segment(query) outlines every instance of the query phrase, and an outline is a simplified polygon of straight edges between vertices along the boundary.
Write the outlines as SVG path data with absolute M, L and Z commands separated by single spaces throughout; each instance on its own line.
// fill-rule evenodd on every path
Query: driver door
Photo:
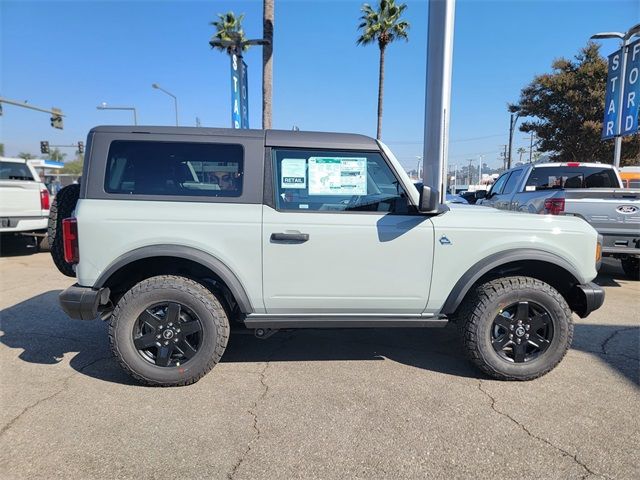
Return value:
M 391 166 L 379 152 L 327 151 L 273 148 L 272 152 L 273 202 L 266 198 L 263 208 L 263 293 L 267 314 L 286 314 L 320 313 L 327 314 L 369 313 L 392 314 L 420 314 L 426 309 L 431 274 L 433 246 L 433 225 L 427 216 L 417 214 Z

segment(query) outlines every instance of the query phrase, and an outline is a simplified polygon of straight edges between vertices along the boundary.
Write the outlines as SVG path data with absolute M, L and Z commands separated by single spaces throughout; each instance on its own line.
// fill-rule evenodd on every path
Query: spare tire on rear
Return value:
M 65 275 L 71 277 L 75 277 L 75 272 L 72 265 L 64 260 L 64 250 L 62 234 L 62 221 L 66 218 L 72 217 L 80 194 L 80 184 L 73 184 L 61 189 L 56 195 L 50 208 L 48 224 L 48 240 L 50 252 L 53 260 L 59 271 Z

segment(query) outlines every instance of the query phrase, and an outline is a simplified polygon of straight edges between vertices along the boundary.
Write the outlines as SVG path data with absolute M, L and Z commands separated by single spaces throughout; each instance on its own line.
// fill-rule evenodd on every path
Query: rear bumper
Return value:
M 100 306 L 108 303 L 110 292 L 109 288 L 94 289 L 90 287 L 84 287 L 74 284 L 59 294 L 59 302 L 62 308 L 71 318 L 83 320 L 94 320 L 98 314 Z
M 17 233 L 22 232 L 33 232 L 46 230 L 48 223 L 48 217 L 0 217 L 0 233 L 8 233 L 13 232 Z
M 577 285 L 574 289 L 574 302 L 572 302 L 573 309 L 581 318 L 585 318 L 592 312 L 600 308 L 604 304 L 605 293 L 603 289 L 598 285 L 592 282 L 581 285 Z

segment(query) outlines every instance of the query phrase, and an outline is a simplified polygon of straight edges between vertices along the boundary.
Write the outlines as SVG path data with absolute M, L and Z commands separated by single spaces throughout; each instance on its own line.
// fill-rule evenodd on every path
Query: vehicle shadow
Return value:
M 600 269 L 598 275 L 594 281 L 598 285 L 606 287 L 621 287 L 617 280 L 628 280 L 621 266 L 620 260 L 613 258 L 604 258 Z
M 461 377 L 484 378 L 465 360 L 454 325 L 441 329 L 356 329 L 334 330 L 301 330 L 278 333 L 269 339 L 262 340 L 248 334 L 233 334 L 222 361 L 228 363 L 319 361 L 382 361 L 386 359 L 414 367 Z M 7 347 L 21 350 L 18 357 L 25 362 L 43 365 L 53 365 L 62 362 L 67 355 L 74 354 L 69 363 L 78 373 L 109 382 L 131 385 L 137 384 L 119 368 L 109 349 L 106 323 L 98 320 L 86 322 L 68 319 L 57 303 L 58 291 L 50 291 L 0 311 L 0 341 Z M 634 326 L 576 324 L 573 348 L 597 355 L 613 369 L 638 385 L 638 340 L 640 336 L 640 327 Z M 89 367 L 100 360 L 100 364 Z
M 40 251 L 37 246 L 31 238 L 14 235 L 2 235 L 0 238 L 0 257 L 14 257 L 31 255 Z

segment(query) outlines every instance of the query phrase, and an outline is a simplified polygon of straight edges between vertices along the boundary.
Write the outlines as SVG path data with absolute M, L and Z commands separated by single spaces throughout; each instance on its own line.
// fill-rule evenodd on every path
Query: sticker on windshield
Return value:
M 536 186 L 532 186 L 534 185 L 530 186 L 526 186 L 525 188 L 525 191 L 536 191 Z
M 304 189 L 307 187 L 306 182 L 306 159 L 296 159 L 284 158 L 281 163 L 281 188 L 298 189 Z
M 367 195 L 367 158 L 337 157 L 309 157 L 309 195 Z

